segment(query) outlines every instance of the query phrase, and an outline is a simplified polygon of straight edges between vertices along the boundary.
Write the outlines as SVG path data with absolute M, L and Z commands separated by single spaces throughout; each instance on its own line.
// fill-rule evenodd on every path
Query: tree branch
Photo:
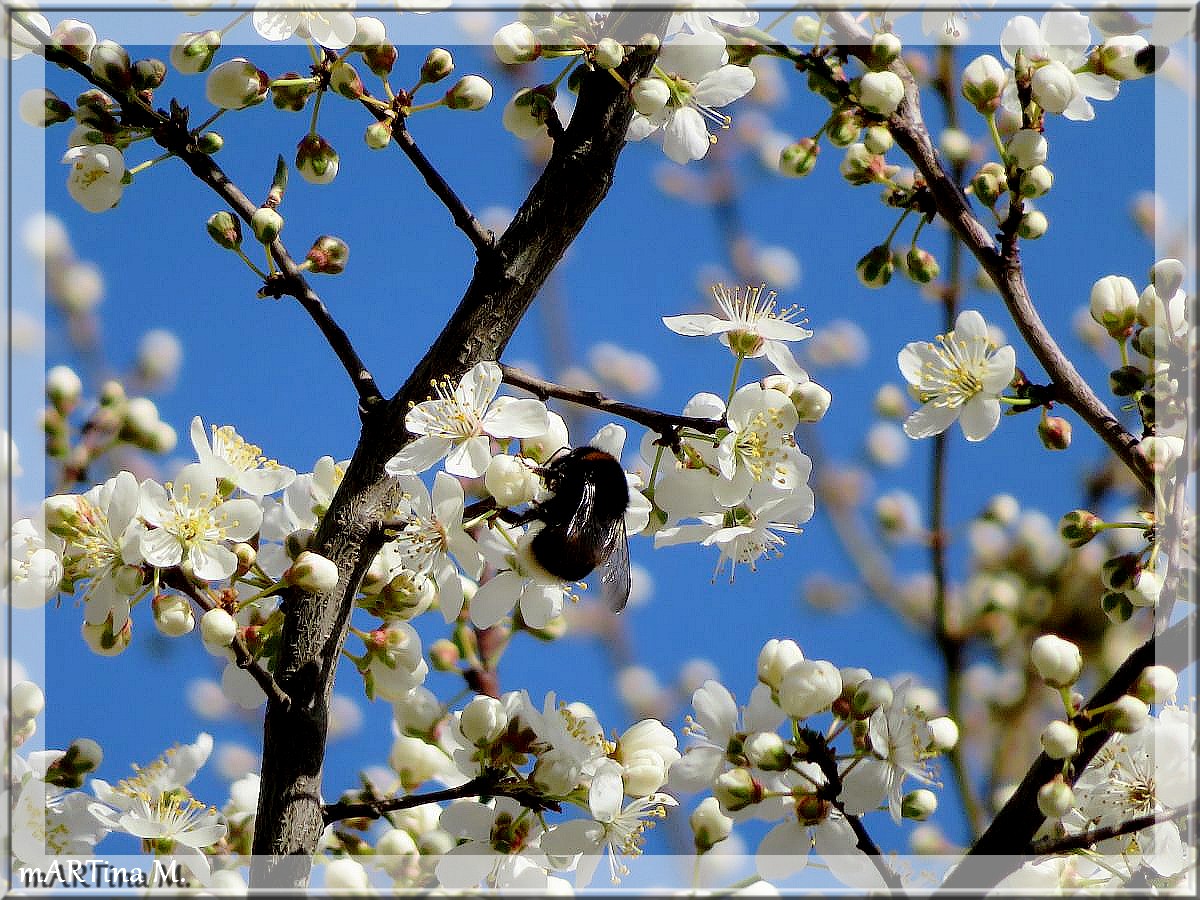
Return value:
M 150 129 L 157 143 L 181 159 L 195 175 L 215 192 L 248 224 L 257 208 L 215 162 L 212 158 L 198 149 L 182 112 L 171 115 L 152 108 L 129 90 L 122 92 L 98 77 L 90 67 L 54 45 L 50 37 L 31 24 L 23 23 L 23 27 L 44 43 L 46 60 L 73 70 L 90 83 L 112 94 L 118 102 L 125 125 Z M 270 244 L 270 250 L 282 272 L 274 296 L 286 294 L 294 297 L 318 327 L 351 379 L 364 410 L 383 398 L 369 371 L 357 354 L 349 338 L 305 279 L 302 272 L 279 238 Z
M 642 425 L 666 437 L 677 436 L 680 428 L 690 428 L 705 434 L 712 434 L 726 425 L 724 418 L 714 419 L 670 414 L 608 398 L 596 391 L 574 389 L 541 379 L 520 369 L 500 363 L 504 383 L 526 390 L 544 401 L 551 398 L 564 400 L 578 405 L 612 414 Z
M 977 890 L 992 886 L 1027 860 L 1031 852 L 1033 837 L 1046 817 L 1038 810 L 1037 791 L 1062 770 L 1062 762 L 1041 753 L 1014 793 L 941 887 L 943 891 Z M 1194 617 L 1189 616 L 1147 641 L 1130 655 L 1107 682 L 1100 688 L 1073 721 L 1082 731 L 1093 724 L 1087 716 L 1090 711 L 1113 702 L 1132 688 L 1143 670 L 1157 662 L 1179 670 L 1188 664 L 1195 623 Z M 1110 730 L 1101 728 L 1082 737 L 1078 753 L 1072 759 L 1074 775 L 1067 780 L 1071 785 L 1113 734 Z
M 854 832 L 857 840 L 856 846 L 868 857 L 887 886 L 894 891 L 903 891 L 904 885 L 899 875 L 888 866 L 880 850 L 868 833 L 859 816 L 842 812 Z
M 231 645 L 236 664 L 250 674 L 263 690 L 267 697 L 284 706 L 290 706 L 291 700 L 272 676 L 251 653 L 241 637 L 236 634 Z M 217 606 L 203 595 L 192 582 L 187 579 L 179 569 L 164 571 L 164 583 L 186 595 L 201 609 L 207 612 Z
M 1060 854 L 1089 848 L 1096 844 L 1109 839 L 1136 832 L 1154 825 L 1194 816 L 1198 804 L 1194 801 L 1183 806 L 1138 817 L 1116 825 L 1088 830 L 1061 838 L 1052 838 L 1037 842 L 1032 845 L 1032 852 L 1039 856 Z
M 391 122 L 393 140 L 410 160 L 433 192 L 449 211 L 455 224 L 468 238 L 474 246 L 478 257 L 482 258 L 495 251 L 495 236 L 479 222 L 419 147 L 407 129 L 405 118 L 399 115 L 392 116 L 364 100 L 363 105 L 381 122 Z
M 1134 474 L 1149 493 L 1154 494 L 1154 476 L 1143 456 L 1136 449 L 1139 439 L 1128 432 L 1086 382 L 1058 346 L 1040 318 L 1026 285 L 1018 252 L 1001 255 L 988 231 L 974 216 L 960 188 L 943 168 L 923 121 L 916 82 L 907 67 L 899 60 L 890 67 L 905 83 L 905 97 L 887 124 L 897 143 L 916 166 L 929 187 L 939 213 L 975 257 L 996 286 L 1020 333 L 1059 391 L 1063 403 L 1077 413 Z M 838 41 L 847 44 L 846 52 L 865 59 L 870 49 L 870 37 L 850 13 L 831 11 L 826 18 Z
M 412 808 L 426 804 L 473 797 L 486 798 L 504 796 L 516 798 L 541 809 L 561 810 L 557 801 L 549 801 L 536 797 L 526 783 L 512 779 L 501 779 L 495 774 L 484 773 L 459 786 L 417 794 L 366 801 L 342 801 L 322 807 L 325 823 L 354 818 L 377 819 L 388 813 Z
M 426 398 L 432 379 L 458 378 L 478 361 L 498 359 L 538 291 L 609 189 L 633 109 L 626 92 L 606 71 L 585 72 L 570 125 L 556 144 L 546 167 L 493 251 L 478 258 L 470 285 L 443 330 L 396 395 L 365 418 L 357 448 L 315 536 L 313 549 L 335 562 L 341 575 L 337 588 L 325 595 L 300 594 L 286 609 L 276 676 L 294 701 L 289 709 L 269 702 L 265 721 L 261 788 L 253 847 L 252 887 L 297 888 L 307 884 L 312 855 L 325 825 L 320 794 L 330 698 L 337 664 L 358 585 L 384 540 L 377 523 L 397 500 L 395 480 L 388 477 L 383 466 L 409 439 L 403 424 L 410 404 Z M 627 31 L 610 36 L 634 44 L 646 32 L 663 33 L 669 12 L 626 14 Z M 647 73 L 657 54 L 637 51 L 621 68 L 626 82 Z

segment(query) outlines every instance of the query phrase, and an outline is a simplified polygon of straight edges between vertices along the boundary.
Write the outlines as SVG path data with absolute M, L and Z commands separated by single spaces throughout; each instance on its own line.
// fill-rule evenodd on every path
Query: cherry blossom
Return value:
M 1094 118 L 1095 113 L 1088 99 L 1111 100 L 1118 94 L 1119 82 L 1107 75 L 1097 75 L 1082 70 L 1087 62 L 1087 54 L 1092 42 L 1087 15 L 1066 8 L 1052 10 L 1044 14 L 1039 24 L 1027 16 L 1016 16 L 1007 23 L 1002 32 L 1000 42 L 1002 55 L 1010 66 L 1014 66 L 1018 50 L 1038 69 L 1048 65 L 1053 71 L 1054 85 L 1047 84 L 1045 94 L 1035 86 L 1035 95 L 1062 97 L 1062 101 L 1046 107 L 1048 111 L 1060 112 L 1069 120 L 1086 121 Z M 1010 77 L 1001 103 L 1007 108 L 1019 112 L 1015 81 Z

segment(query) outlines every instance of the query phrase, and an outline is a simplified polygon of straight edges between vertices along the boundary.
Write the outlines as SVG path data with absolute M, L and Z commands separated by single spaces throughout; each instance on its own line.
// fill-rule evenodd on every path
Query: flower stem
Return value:
M 1001 162 L 1007 164 L 1007 159 L 1002 139 L 999 133 L 995 113 L 996 112 L 992 111 L 985 116 L 993 143 L 998 153 Z
M 738 386 L 738 381 L 740 373 L 745 356 L 744 352 L 738 352 L 737 359 L 733 372 L 731 383 L 726 403 L 727 408 L 731 403 Z
M 174 155 L 170 151 L 159 156 L 141 163 L 128 170 L 129 176 L 134 176 L 141 172 L 146 170 L 154 165 L 167 159 Z
M 242 247 L 237 247 L 233 250 L 251 270 L 259 277 L 265 281 L 268 276 L 252 262 L 241 248 Z

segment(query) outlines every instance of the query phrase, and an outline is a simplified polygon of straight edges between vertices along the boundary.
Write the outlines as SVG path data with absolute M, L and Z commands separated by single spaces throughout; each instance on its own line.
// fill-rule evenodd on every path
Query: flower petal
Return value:
M 754 73 L 749 67 L 736 65 L 726 65 L 704 77 L 692 94 L 692 100 L 700 105 L 714 107 L 724 106 L 744 96 L 754 88 L 756 81 Z
M 1001 412 L 999 400 L 981 393 L 973 397 L 962 407 L 960 420 L 960 425 L 968 441 L 979 441 L 989 436 L 995 429 L 999 423 Z
M 664 139 L 664 152 L 672 161 L 682 164 L 703 158 L 707 153 L 712 142 L 704 120 L 698 111 L 690 107 L 677 109 L 666 125 Z
M 471 601 L 470 616 L 472 624 L 480 628 L 487 628 L 497 624 L 512 611 L 518 601 L 522 584 L 525 579 L 510 571 L 500 573 L 479 587 Z
M 426 471 L 448 454 L 453 446 L 453 440 L 438 436 L 420 436 L 406 445 L 385 464 L 385 471 L 391 475 L 412 474 Z
M 1006 345 L 995 352 L 987 361 L 983 381 L 984 392 L 995 395 L 1003 391 L 1010 383 L 1015 373 L 1015 351 L 1013 347 Z
M 445 470 L 451 474 L 475 479 L 483 475 L 491 458 L 490 441 L 487 435 L 477 435 L 455 445 L 446 457 Z
M 918 439 L 932 436 L 946 430 L 959 414 L 959 408 L 932 403 L 927 403 L 907 418 L 903 426 L 906 434 L 911 438 Z
M 760 876 L 769 881 L 786 878 L 800 871 L 807 865 L 809 852 L 809 839 L 806 828 L 802 828 L 793 817 L 776 826 L 767 834 L 759 845 L 755 858 L 756 868 Z
M 536 437 L 545 433 L 551 427 L 548 411 L 543 403 L 536 399 L 512 399 L 500 406 L 491 410 L 483 417 L 482 426 L 487 433 L 498 438 L 505 438 L 509 437 L 524 438 Z
M 690 336 L 707 336 L 725 331 L 732 327 L 732 323 L 718 318 L 710 314 L 688 314 L 661 318 L 665 326 L 670 330 L 678 334 Z

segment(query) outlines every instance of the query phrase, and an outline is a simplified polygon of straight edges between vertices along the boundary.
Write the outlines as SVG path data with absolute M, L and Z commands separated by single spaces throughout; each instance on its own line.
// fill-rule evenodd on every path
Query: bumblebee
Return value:
M 630 572 L 625 516 L 629 503 L 628 485 L 623 467 L 614 456 L 596 447 L 582 446 L 554 459 L 540 471 L 552 496 L 534 506 L 528 516 L 545 524 L 532 539 L 530 549 L 537 562 L 549 573 L 568 581 L 579 581 L 598 568 L 601 572 L 601 593 L 615 613 L 626 606 L 630 590 Z

